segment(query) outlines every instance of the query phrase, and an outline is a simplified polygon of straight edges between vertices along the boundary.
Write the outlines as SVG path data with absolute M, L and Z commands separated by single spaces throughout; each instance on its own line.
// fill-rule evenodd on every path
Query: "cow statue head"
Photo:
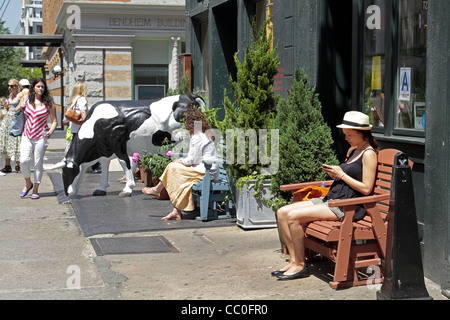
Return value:
M 108 186 L 108 174 L 105 169 L 109 168 L 109 163 L 114 157 L 118 157 L 127 178 L 126 185 L 119 196 L 130 196 L 135 184 L 130 160 L 134 152 L 141 153 L 144 149 L 153 154 L 162 145 L 162 141 L 166 138 L 173 140 L 173 133 L 182 127 L 180 122 L 191 105 L 205 108 L 204 102 L 198 95 L 188 94 L 167 97 L 157 100 L 105 101 L 94 104 L 90 109 L 84 122 L 73 140 L 64 160 L 65 164 L 62 172 L 64 188 L 67 195 L 72 196 L 78 192 L 79 186 L 86 169 L 96 162 L 101 162 L 103 170 L 100 179 L 100 183 L 93 195 L 104 195 Z

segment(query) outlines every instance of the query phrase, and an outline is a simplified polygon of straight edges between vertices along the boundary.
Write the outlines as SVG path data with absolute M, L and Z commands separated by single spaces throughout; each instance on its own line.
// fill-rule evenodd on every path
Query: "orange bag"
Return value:
M 300 194 L 302 201 L 306 201 L 315 198 L 325 197 L 328 193 L 329 189 L 329 187 L 308 186 L 301 189 L 293 193 L 294 194 Z
M 65 115 L 68 120 L 78 125 L 81 125 L 83 122 L 81 111 L 78 107 L 77 104 L 79 97 L 72 106 L 66 111 Z

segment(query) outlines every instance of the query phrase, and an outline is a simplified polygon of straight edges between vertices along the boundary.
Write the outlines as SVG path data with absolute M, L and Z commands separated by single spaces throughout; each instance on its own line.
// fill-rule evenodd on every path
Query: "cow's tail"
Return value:
M 66 165 L 65 159 L 62 160 L 55 164 L 45 169 L 48 170 L 52 170 L 64 168 Z

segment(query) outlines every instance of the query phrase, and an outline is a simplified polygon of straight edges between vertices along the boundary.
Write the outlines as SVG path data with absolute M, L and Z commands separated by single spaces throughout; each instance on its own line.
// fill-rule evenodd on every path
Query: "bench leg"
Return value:
M 199 206 L 200 212 L 200 216 L 196 218 L 198 219 L 196 220 L 200 220 L 204 221 L 208 220 L 208 209 L 209 205 L 208 200 L 209 197 L 207 197 L 202 194 L 199 199 L 200 201 Z
M 346 215 L 342 224 L 340 232 L 336 258 L 335 262 L 336 262 L 334 277 L 334 282 L 340 282 L 349 280 L 353 277 L 353 273 L 351 269 L 350 262 L 350 254 L 353 235 L 353 217 L 355 210 L 355 206 L 352 206 L 345 211 Z

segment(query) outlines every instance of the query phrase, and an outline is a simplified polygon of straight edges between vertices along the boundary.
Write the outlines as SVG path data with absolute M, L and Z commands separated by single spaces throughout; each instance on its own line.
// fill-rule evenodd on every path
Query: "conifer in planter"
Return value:
M 232 129 L 247 132 L 254 129 L 258 135 L 260 129 L 270 129 L 273 121 L 276 115 L 276 107 L 279 96 L 275 95 L 273 89 L 274 77 L 278 71 L 278 56 L 275 56 L 276 49 L 271 49 L 271 39 L 267 38 L 266 31 L 267 20 L 258 30 L 254 19 L 252 25 L 253 29 L 251 46 L 246 48 L 244 60 L 241 64 L 239 60 L 238 53 L 235 54 L 234 59 L 237 69 L 236 82 L 230 74 L 230 81 L 232 89 L 234 95 L 235 103 L 232 103 L 225 89 L 224 96 L 225 119 L 219 124 L 219 128 L 222 132 L 223 136 L 229 138 L 226 129 Z M 258 150 L 248 150 L 248 140 L 246 146 L 247 154 L 245 158 L 245 163 L 238 163 L 236 151 L 235 156 L 228 167 L 232 178 L 235 182 L 239 179 L 245 177 L 259 175 L 261 168 L 261 163 L 251 164 L 248 160 L 248 154 Z M 235 141 L 234 146 L 238 144 Z
M 260 161 L 250 161 L 252 156 L 259 155 L 259 146 L 254 150 L 249 150 L 249 142 L 244 136 L 249 133 L 260 134 L 260 129 L 270 130 L 276 115 L 276 107 L 279 96 L 275 95 L 273 90 L 274 78 L 278 71 L 279 60 L 275 50 L 271 48 L 272 39 L 267 37 L 266 31 L 267 21 L 258 29 L 254 19 L 252 25 L 253 29 L 251 46 L 246 48 L 244 60 L 241 64 L 238 58 L 238 53 L 235 54 L 234 59 L 237 69 L 236 81 L 230 75 L 230 81 L 235 103 L 232 103 L 225 90 L 224 97 L 225 119 L 220 123 L 219 128 L 226 139 L 228 170 L 232 179 L 236 185 L 238 191 L 246 185 L 250 179 L 256 179 L 256 195 L 260 194 L 264 178 L 261 174 L 262 165 Z M 245 158 L 242 162 L 242 150 L 237 150 L 238 141 L 242 144 L 245 140 Z M 234 159 L 229 159 L 230 151 L 234 146 Z M 237 200 L 237 217 L 239 221 L 240 204 Z
M 291 88 L 290 95 L 287 100 L 283 98 L 279 101 L 277 116 L 274 122 L 274 127 L 279 129 L 279 170 L 271 179 L 271 185 L 270 189 L 274 197 L 268 201 L 275 211 L 280 207 L 292 202 L 292 192 L 283 192 L 278 189 L 282 185 L 302 182 L 328 180 L 328 176 L 322 171 L 321 165 L 325 163 L 331 165 L 339 165 L 335 152 L 332 147 L 333 143 L 330 127 L 325 123 L 321 111 L 322 107 L 314 88 L 310 88 L 307 81 L 307 76 L 303 70 L 296 70 L 294 82 Z

